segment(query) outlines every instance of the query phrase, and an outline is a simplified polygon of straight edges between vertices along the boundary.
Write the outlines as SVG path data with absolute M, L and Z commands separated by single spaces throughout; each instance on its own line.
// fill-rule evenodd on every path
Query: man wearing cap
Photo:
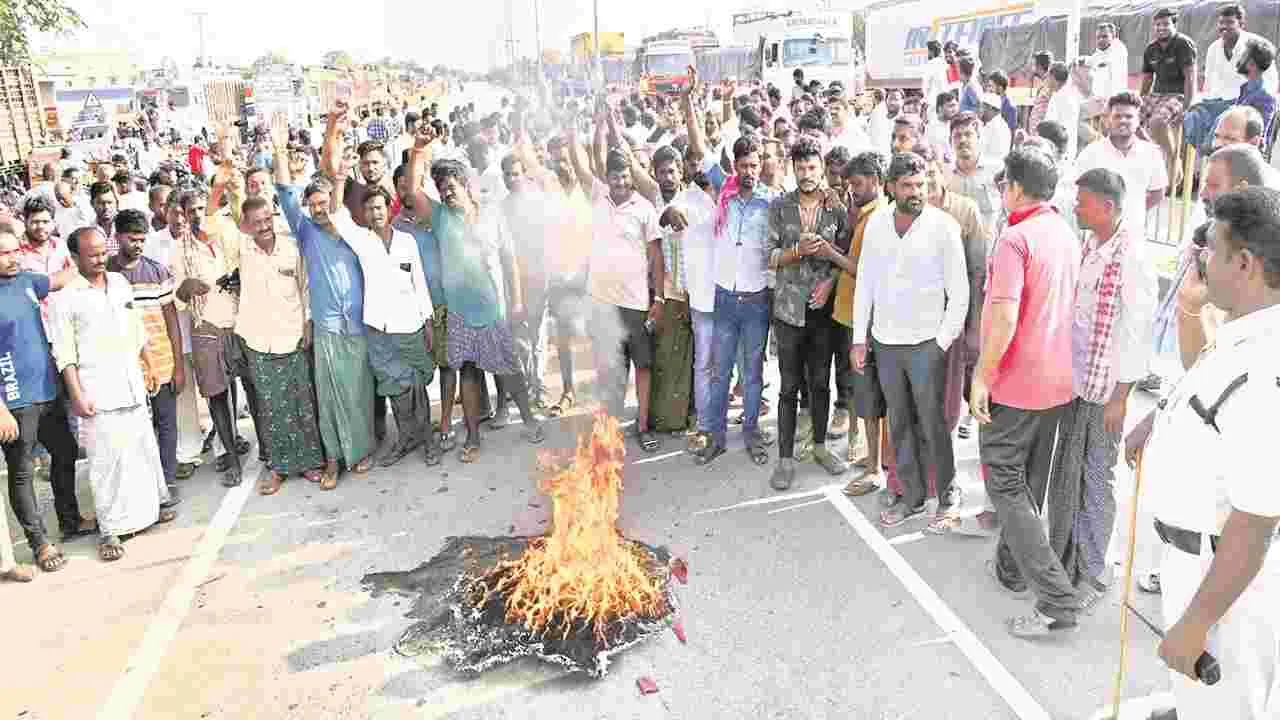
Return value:
M 982 93 L 980 114 L 983 124 L 981 158 L 982 163 L 997 166 L 1003 163 L 1004 157 L 1009 153 L 1012 142 L 1012 134 L 1001 114 L 1001 97 L 994 93 Z

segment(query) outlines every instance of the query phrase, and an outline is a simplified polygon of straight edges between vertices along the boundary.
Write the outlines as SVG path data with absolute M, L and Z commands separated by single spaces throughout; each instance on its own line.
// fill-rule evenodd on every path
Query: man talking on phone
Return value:
M 1274 361 L 1280 341 L 1280 191 L 1253 186 L 1227 189 L 1212 202 L 1213 223 L 1207 234 L 1203 278 L 1195 267 L 1186 273 L 1178 297 L 1179 320 L 1200 321 L 1209 301 L 1226 316 L 1211 345 L 1187 333 L 1184 355 L 1197 343 L 1204 348 L 1156 411 L 1139 423 L 1126 440 L 1126 459 L 1134 465 L 1141 454 L 1150 486 L 1144 501 L 1154 510 L 1156 532 L 1165 544 L 1160 576 L 1166 633 L 1158 651 L 1172 672 L 1177 718 L 1275 718 L 1280 709 L 1280 619 L 1276 612 L 1280 582 L 1280 555 L 1270 554 L 1280 516 L 1280 487 L 1266 470 L 1265 450 L 1274 440 L 1273 426 L 1265 422 L 1280 398 L 1280 379 Z M 1207 652 L 1220 666 L 1220 680 L 1211 686 L 1198 680 L 1198 663 Z M 1216 152 L 1209 163 L 1224 162 L 1230 147 Z M 1183 305 L 1194 293 L 1199 305 Z

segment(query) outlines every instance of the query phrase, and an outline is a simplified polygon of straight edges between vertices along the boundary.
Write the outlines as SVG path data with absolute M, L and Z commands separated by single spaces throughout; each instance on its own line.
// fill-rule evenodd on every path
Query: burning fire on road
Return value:
M 555 468 L 538 486 L 553 502 L 552 528 L 547 535 L 530 537 L 453 537 L 430 561 L 410 572 L 368 574 L 363 584 L 375 593 L 389 591 L 417 595 L 412 615 L 420 620 L 401 637 L 396 649 L 404 655 L 438 654 L 458 671 L 479 672 L 520 657 L 534 656 L 598 678 L 606 673 L 611 656 L 666 628 L 677 608 L 671 581 L 674 566 L 668 550 L 625 538 L 617 529 L 625 447 L 616 419 L 597 412 L 591 434 L 579 440 L 576 451 L 565 465 L 543 456 L 539 463 Z M 682 572 L 683 562 L 674 562 L 676 573 Z

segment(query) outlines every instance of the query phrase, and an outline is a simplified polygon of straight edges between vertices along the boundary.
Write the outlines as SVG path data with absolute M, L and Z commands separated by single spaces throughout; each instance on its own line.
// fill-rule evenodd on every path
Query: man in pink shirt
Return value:
M 1017 637 L 1045 636 L 1073 628 L 1080 605 L 1076 591 L 1050 545 L 1038 513 L 1045 497 L 1056 428 L 1061 412 L 1073 398 L 1072 349 L 1072 316 L 1081 256 L 1080 245 L 1064 219 L 1049 204 L 1058 182 L 1054 159 L 1038 148 L 1020 148 L 1007 155 L 1001 190 L 1009 222 L 989 258 L 987 292 L 982 317 L 980 357 L 972 385 L 970 407 L 980 423 L 980 457 L 985 469 L 985 488 L 1003 528 L 992 570 L 1004 589 L 1019 593 L 1032 586 L 1037 600 L 1034 614 L 1008 620 L 1009 631 Z

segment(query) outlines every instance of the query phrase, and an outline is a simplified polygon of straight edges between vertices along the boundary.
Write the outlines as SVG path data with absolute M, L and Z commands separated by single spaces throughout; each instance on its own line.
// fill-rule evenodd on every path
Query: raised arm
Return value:
M 736 81 L 727 80 L 722 89 L 722 123 L 727 125 L 734 117 L 733 101 L 736 94 Z
M 336 101 L 334 106 L 328 115 L 322 151 L 320 171 L 336 183 L 341 180 L 340 166 L 343 148 L 342 143 L 343 129 L 347 121 L 348 105 L 346 101 L 341 99 Z
M 566 131 L 566 141 L 570 149 L 571 161 L 578 181 L 584 193 L 590 195 L 594 176 L 581 141 L 576 116 L 570 123 Z
M 414 145 L 410 152 L 408 175 L 409 184 L 413 191 L 413 200 L 415 213 L 419 219 L 432 217 L 434 210 L 434 202 L 424 191 L 424 168 L 430 168 L 433 153 L 431 145 L 435 139 L 435 132 L 429 123 L 424 122 L 417 125 L 414 136 Z
M 591 150 L 592 154 L 593 176 L 602 181 L 606 181 L 607 154 L 608 144 L 607 139 L 609 111 L 605 100 L 602 95 L 597 105 L 594 121 L 594 130 Z
M 271 118 L 270 129 L 273 148 L 274 181 L 278 185 L 289 185 L 294 183 L 289 170 L 288 143 L 288 123 L 287 118 L 283 112 L 277 112 Z
M 705 127 L 698 119 L 693 100 L 693 94 L 698 81 L 696 68 L 689 66 L 690 76 L 690 81 L 681 95 L 681 103 L 684 111 L 687 130 L 689 136 L 688 151 L 691 158 L 700 165 L 708 155 Z

